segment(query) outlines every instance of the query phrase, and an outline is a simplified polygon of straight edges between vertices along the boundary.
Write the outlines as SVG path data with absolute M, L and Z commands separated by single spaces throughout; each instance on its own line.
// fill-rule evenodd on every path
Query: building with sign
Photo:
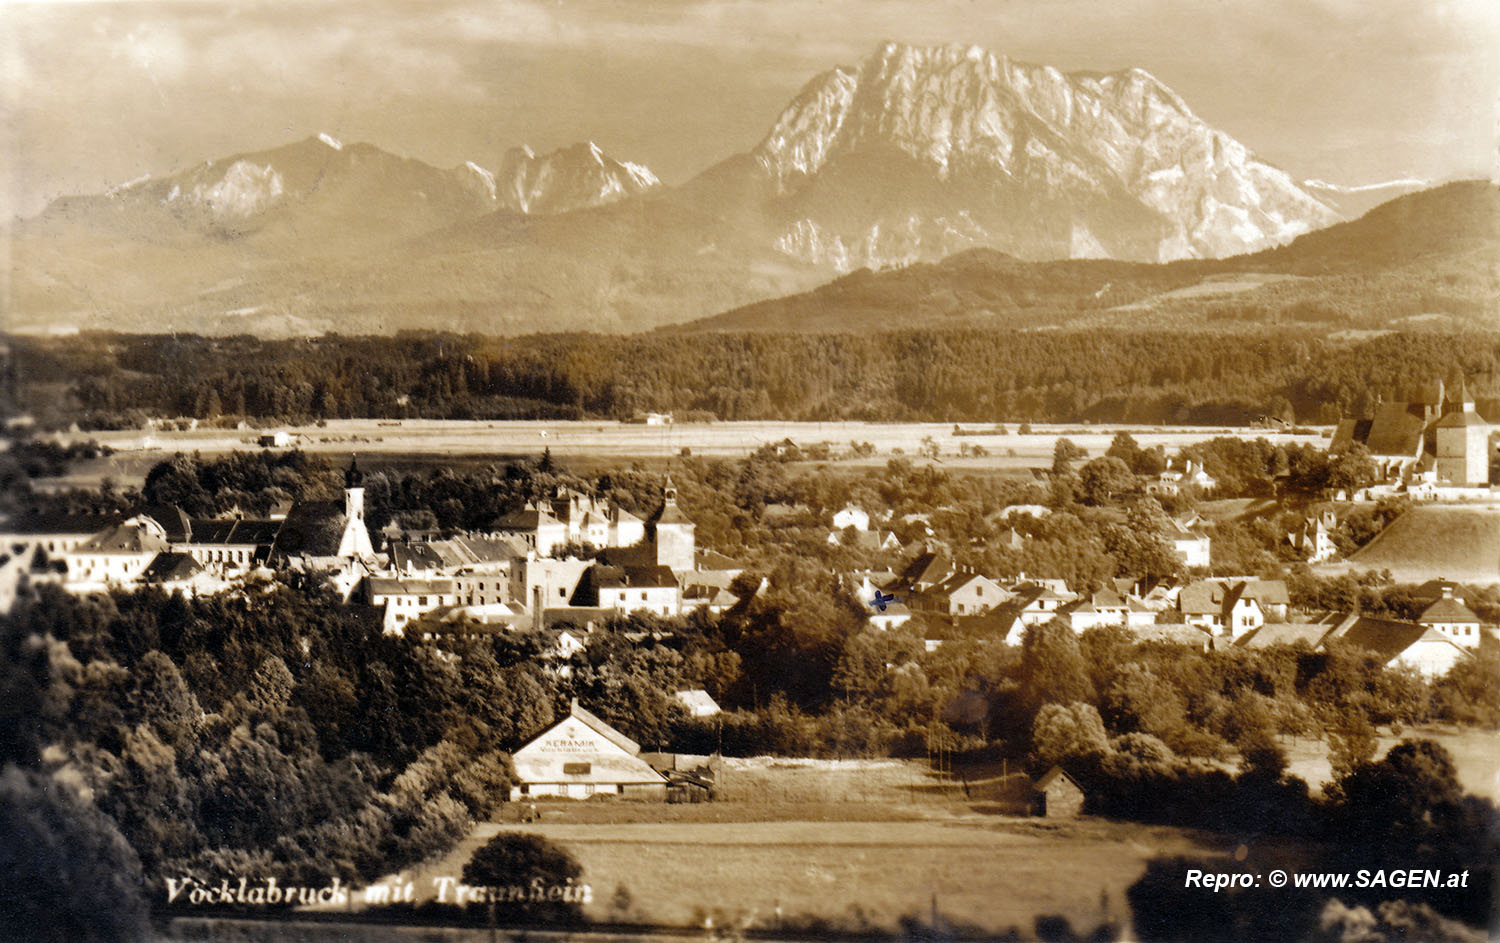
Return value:
M 633 799 L 662 800 L 667 799 L 667 779 L 640 757 L 640 745 L 578 705 L 575 699 L 568 716 L 515 752 L 512 757 L 519 784 L 512 788 L 511 799 L 515 802 L 538 796 L 583 799 L 604 796 Z

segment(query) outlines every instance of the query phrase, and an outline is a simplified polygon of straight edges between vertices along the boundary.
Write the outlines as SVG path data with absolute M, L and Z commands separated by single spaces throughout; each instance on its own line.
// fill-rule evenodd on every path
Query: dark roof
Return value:
M 168 544 L 142 526 L 134 525 L 121 525 L 97 534 L 77 547 L 77 552 L 98 553 L 140 553 L 165 551 L 169 549 Z
M 403 542 L 392 542 L 388 548 L 391 565 L 394 569 L 403 570 L 410 566 L 417 569 L 430 569 L 443 567 L 442 557 L 431 545 L 422 542 L 412 543 Z
M 138 511 L 137 516 L 148 517 L 162 527 L 168 541 L 175 543 L 189 542 L 193 535 L 193 524 L 186 512 L 179 507 L 172 505 L 149 505 Z
M 346 522 L 342 503 L 335 501 L 299 501 L 294 504 L 280 528 L 273 545 L 273 555 L 288 556 L 332 557 L 337 555 Z
M 188 579 L 202 572 L 202 568 L 189 554 L 180 552 L 162 552 L 157 554 L 142 574 L 142 581 L 156 583 Z
M 1081 792 L 1083 791 L 1081 786 L 1075 779 L 1059 766 L 1054 766 L 1035 782 L 1035 788 L 1040 791 L 1044 791 L 1060 781 L 1065 781 Z
M 898 581 L 903 584 L 914 586 L 919 583 L 938 583 L 953 571 L 953 563 L 944 551 L 928 551 L 919 555 L 910 562 L 901 573 Z
M 689 525 L 693 523 L 682 511 L 678 506 L 674 498 L 666 501 L 652 514 L 647 523 L 652 526 L 660 524 L 674 524 Z
M 221 520 L 194 518 L 190 522 L 188 542 L 196 544 L 247 545 L 269 545 L 274 543 L 283 523 L 282 521 L 251 519 Z
M 1291 646 L 1304 642 L 1308 647 L 1316 649 L 1323 639 L 1331 630 L 1327 624 L 1315 623 L 1266 623 L 1235 640 L 1234 645 L 1251 648 L 1264 648 L 1276 646 Z
M 1478 616 L 1457 600 L 1450 598 L 1440 598 L 1424 610 L 1418 619 L 1418 623 L 1466 623 L 1479 624 L 1481 620 Z
M 715 550 L 700 547 L 696 552 L 695 559 L 697 570 L 743 570 L 745 565 Z
M 1389 662 L 1420 640 L 1436 640 L 1452 643 L 1436 631 L 1419 624 L 1350 615 L 1330 632 L 1325 640 L 1335 638 L 1373 653 L 1385 662 Z
M 1388 456 L 1415 456 L 1420 453 L 1426 422 L 1421 404 L 1383 403 L 1376 407 L 1375 415 L 1368 430 L 1364 443 L 1373 455 Z
M 535 508 L 521 508 L 504 515 L 496 520 L 491 526 L 496 531 L 504 530 L 535 531 L 541 526 L 550 524 L 562 526 L 562 522 L 549 513 Z
M 1489 424 L 1473 410 L 1456 411 L 1441 418 L 1435 425 L 1439 428 L 1451 428 L 1480 427 L 1487 428 Z
M 673 571 L 668 567 L 660 565 L 623 567 L 596 565 L 588 570 L 594 586 L 602 588 L 621 587 L 632 587 L 653 588 L 674 587 L 678 585 Z
M 601 550 L 594 558 L 598 563 L 612 567 L 640 567 L 657 565 L 657 551 L 655 545 L 648 543 L 643 543 L 628 547 L 612 547 Z
M 77 535 L 92 534 L 120 524 L 123 519 L 120 514 L 96 515 L 75 515 L 32 511 L 8 519 L 3 526 L 4 531 L 19 535 L 39 535 L 58 534 Z

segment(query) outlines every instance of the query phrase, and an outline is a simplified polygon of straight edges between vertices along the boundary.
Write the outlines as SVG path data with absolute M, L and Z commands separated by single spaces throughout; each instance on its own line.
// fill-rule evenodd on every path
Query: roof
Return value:
M 1420 453 L 1426 424 L 1424 412 L 1421 404 L 1391 403 L 1378 404 L 1363 441 L 1373 456 L 1416 456 Z
M 430 544 L 420 542 L 416 543 L 402 541 L 391 543 L 387 548 L 392 567 L 398 570 L 415 569 L 436 569 L 445 565 L 442 555 Z
M 1426 608 L 1417 619 L 1418 623 L 1426 624 L 1437 623 L 1449 624 L 1454 623 L 1464 623 L 1479 624 L 1481 621 L 1478 616 L 1457 600 L 1449 597 L 1439 599 Z
M 1266 623 L 1235 640 L 1234 645 L 1257 649 L 1278 646 L 1289 646 L 1304 643 L 1311 648 L 1317 648 L 1331 630 L 1327 624 L 1313 623 Z
M 926 551 L 909 562 L 900 575 L 900 581 L 905 584 L 914 585 L 918 583 L 938 583 L 953 571 L 952 561 L 944 551 Z
M 142 526 L 136 525 L 120 525 L 95 535 L 77 547 L 75 553 L 125 554 L 142 553 L 158 553 L 169 550 L 169 545 Z
M 203 568 L 188 553 L 178 552 L 160 552 L 148 565 L 141 578 L 146 582 L 168 582 L 189 579 L 203 572 Z
M 1254 599 L 1263 606 L 1270 605 L 1289 605 L 1290 601 L 1286 583 L 1282 580 L 1257 580 L 1243 580 L 1243 595 L 1248 598 Z
M 1362 648 L 1374 654 L 1385 662 L 1390 662 L 1418 642 L 1436 642 L 1451 645 L 1451 640 L 1432 629 L 1415 623 L 1376 619 L 1357 615 L 1348 615 L 1325 637 L 1324 644 L 1331 639 L 1337 639 L 1348 644 Z
M 593 714 L 580 706 L 575 699 L 572 703 L 570 716 L 582 722 L 619 747 L 634 755 L 640 753 L 640 745 Z
M 415 595 L 428 594 L 439 595 L 456 593 L 456 584 L 451 580 L 436 580 L 372 577 L 369 581 L 369 590 L 372 595 Z
M 743 570 L 745 565 L 713 549 L 701 548 L 696 551 L 695 560 L 697 570 Z
M 283 521 L 252 519 L 221 520 L 194 518 L 189 524 L 187 542 L 195 544 L 242 545 L 272 545 L 282 527 Z M 176 541 L 168 531 L 168 539 Z
M 1182 588 L 1178 597 L 1178 610 L 1185 614 L 1214 614 L 1221 613 L 1224 607 L 1227 590 L 1221 583 L 1207 580 L 1201 580 L 1190 583 Z
M 508 513 L 495 520 L 491 527 L 496 530 L 536 531 L 539 527 L 549 525 L 566 526 L 549 512 L 532 507 L 524 507 Z
M 298 501 L 290 509 L 277 534 L 273 546 L 273 555 L 291 556 L 332 557 L 337 556 L 346 523 L 343 504 L 336 501 Z
M 1488 428 L 1489 424 L 1473 410 L 1465 410 L 1461 411 L 1454 411 L 1443 417 L 1436 424 L 1436 428 Z
M 639 566 L 610 566 L 596 564 L 587 572 L 595 587 L 604 588 L 635 587 L 644 588 L 675 588 L 679 585 L 671 568 L 663 565 Z
M 692 521 L 678 506 L 675 499 L 664 501 L 662 505 L 652 514 L 647 523 L 652 526 L 663 524 L 672 524 L 691 525 Z
M 0 529 L 7 533 L 17 535 L 91 535 L 120 523 L 123 519 L 119 514 L 97 515 L 77 515 L 33 511 L 9 518 Z
M 1160 642 L 1198 646 L 1207 646 L 1212 638 L 1206 631 L 1197 627 L 1178 623 L 1162 623 L 1135 627 L 1130 630 L 1138 642 Z
M 1065 782 L 1082 792 L 1082 788 L 1075 779 L 1059 766 L 1055 765 L 1036 781 L 1035 789 L 1043 791 L 1060 782 Z
M 149 505 L 139 510 L 136 515 L 149 518 L 161 526 L 168 540 L 173 543 L 186 542 L 193 537 L 193 528 L 191 520 L 185 511 L 174 505 Z
M 701 689 L 677 690 L 673 696 L 685 706 L 694 711 L 703 710 L 717 713 L 720 709 L 718 704 L 706 690 Z

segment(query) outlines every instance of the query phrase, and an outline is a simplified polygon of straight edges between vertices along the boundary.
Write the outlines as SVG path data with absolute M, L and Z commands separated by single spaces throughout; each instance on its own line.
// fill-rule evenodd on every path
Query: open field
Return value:
M 1288 443 L 1325 443 L 1324 434 L 1293 435 L 1252 428 L 1034 425 L 1031 434 L 994 435 L 954 435 L 953 423 L 773 422 L 719 422 L 654 426 L 606 422 L 500 422 L 425 420 L 335 420 L 323 426 L 281 427 L 293 437 L 292 448 L 342 457 L 357 452 L 372 468 L 414 466 L 442 455 L 448 462 L 480 464 L 550 450 L 555 457 L 599 463 L 674 458 L 686 449 L 696 456 L 741 458 L 764 444 L 789 439 L 803 447 L 827 442 L 836 453 L 854 441 L 872 443 L 877 454 L 849 465 L 879 466 L 898 451 L 915 459 L 928 436 L 940 449 L 939 465 L 957 471 L 1019 474 L 1029 467 L 1049 465 L 1057 436 L 1065 436 L 1093 456 L 1103 455 L 1117 430 L 1129 431 L 1144 448 L 1162 444 L 1170 453 L 1186 445 L 1220 435 L 1269 438 Z M 56 436 L 62 442 L 93 440 L 114 448 L 118 454 L 86 465 L 60 484 L 90 485 L 109 475 L 122 486 L 139 482 L 152 464 L 176 452 L 210 455 L 257 449 L 258 430 L 199 429 L 187 431 L 138 430 L 90 432 Z M 990 454 L 984 457 L 957 457 L 961 443 L 981 446 Z M 962 423 L 969 431 L 991 428 L 988 424 Z
M 499 831 L 530 831 L 561 843 L 577 858 L 593 891 L 593 902 L 584 908 L 590 919 L 701 926 L 705 917 L 717 914 L 716 924 L 767 926 L 816 918 L 853 930 L 865 925 L 893 929 L 904 915 L 930 918 L 934 903 L 944 919 L 1000 931 L 1013 925 L 1029 929 L 1038 915 L 1065 914 L 1078 926 L 1129 918 L 1123 891 L 1142 874 L 1146 861 L 1159 854 L 1225 852 L 1226 842 L 1180 830 L 1086 819 L 1064 823 L 969 814 L 928 821 L 886 822 L 765 822 L 483 825 L 448 856 L 405 875 L 430 896 L 434 877 L 459 874 L 471 853 Z M 612 905 L 619 887 L 625 887 L 632 905 L 624 914 Z
M 1494 800 L 1500 800 L 1500 731 L 1438 727 L 1406 728 L 1399 737 L 1383 735 L 1378 738 L 1377 756 L 1383 756 L 1388 749 L 1405 739 L 1432 739 L 1442 744 L 1453 756 L 1459 780 L 1466 790 L 1476 795 Z M 1288 755 L 1290 773 L 1306 781 L 1314 793 L 1321 792 L 1321 784 L 1331 779 L 1326 743 L 1317 739 L 1283 737 L 1281 742 Z
M 1437 578 L 1486 583 L 1500 582 L 1500 509 L 1455 506 L 1413 508 L 1398 518 L 1350 558 L 1348 566 L 1358 569 L 1389 569 L 1397 580 L 1416 582 Z

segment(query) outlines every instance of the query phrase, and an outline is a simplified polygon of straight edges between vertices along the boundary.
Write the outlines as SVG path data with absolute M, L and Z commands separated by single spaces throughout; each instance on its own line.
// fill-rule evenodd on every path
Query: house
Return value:
M 606 796 L 633 799 L 666 800 L 667 779 L 640 757 L 640 745 L 577 704 L 575 699 L 569 715 L 532 739 L 513 754 L 512 759 L 518 783 L 512 790 L 510 798 L 515 801 L 542 796 L 578 799 Z
M 1211 562 L 1211 540 L 1198 523 L 1185 523 L 1169 518 L 1163 528 L 1162 537 L 1189 568 L 1208 568 Z
M 61 555 L 67 569 L 63 583 L 78 591 L 89 591 L 133 585 L 158 554 L 171 550 L 159 527 L 150 522 L 133 518 L 125 523 L 92 536 L 87 540 Z
M 1243 597 L 1254 600 L 1263 613 L 1265 621 L 1272 622 L 1286 621 L 1289 609 L 1289 593 L 1284 580 L 1265 580 L 1254 578 L 1247 578 L 1233 581 L 1241 584 Z
M 214 581 L 204 568 L 190 554 L 170 551 L 158 553 L 138 579 L 141 584 L 158 586 L 168 592 L 179 591 L 194 593 L 219 588 L 223 581 Z
M 707 691 L 702 689 L 677 690 L 674 694 L 675 699 L 683 705 L 692 717 L 704 717 L 713 716 L 721 712 L 720 707 Z
M 833 514 L 832 525 L 835 530 L 841 530 L 850 527 L 863 531 L 870 529 L 870 516 L 868 512 L 861 508 L 851 505 L 847 505 Z
M 405 579 L 373 577 L 366 580 L 366 600 L 369 605 L 383 611 L 382 630 L 387 635 L 401 634 L 409 622 L 439 608 L 459 605 L 458 587 L 450 580 Z
M 597 563 L 593 561 L 573 558 L 564 559 L 529 557 L 512 561 L 508 589 L 509 600 L 538 611 L 569 606 L 585 573 Z
M 1230 584 L 1214 580 L 1200 580 L 1183 587 L 1178 598 L 1178 610 L 1184 623 L 1203 629 L 1215 635 L 1227 634 L 1236 638 L 1263 625 L 1266 621 L 1264 612 L 1254 597 L 1245 594 L 1245 582 Z
M 572 600 L 574 605 L 613 609 L 618 613 L 646 612 L 665 617 L 680 615 L 682 608 L 681 590 L 676 577 L 670 568 L 663 566 L 643 566 L 621 567 L 596 564 L 584 572 Z
M 1233 644 L 1245 648 L 1260 649 L 1279 646 L 1295 646 L 1301 644 L 1312 650 L 1318 650 L 1333 627 L 1326 623 L 1293 623 L 1279 622 L 1265 624 L 1235 639 Z
M 1330 528 L 1322 516 L 1308 519 L 1286 536 L 1287 540 L 1300 557 L 1310 563 L 1320 563 L 1333 559 L 1337 554 L 1337 548 L 1333 541 Z
M 120 515 L 71 515 L 31 512 L 11 518 L 0 526 L 0 550 L 14 555 L 33 550 L 40 550 L 52 559 L 60 559 L 62 554 L 79 546 L 97 534 L 123 522 Z
M 1417 619 L 1417 623 L 1440 633 L 1461 647 L 1471 649 L 1479 647 L 1482 632 L 1482 621 L 1461 601 L 1453 596 L 1451 590 L 1446 590 L 1443 595 L 1425 608 Z
M 1202 466 L 1188 458 L 1179 468 L 1175 462 L 1169 462 L 1168 467 L 1160 473 L 1155 481 L 1148 482 L 1145 489 L 1149 494 L 1178 495 L 1183 488 L 1191 486 L 1203 491 L 1212 490 L 1217 484 L 1216 480 L 1205 471 Z
M 1077 781 L 1059 766 L 1053 766 L 1033 786 L 1033 811 L 1035 815 L 1051 818 L 1072 818 L 1083 814 L 1085 799 L 1084 791 Z
M 1062 607 L 1076 598 L 1070 593 L 1060 591 L 1049 581 L 1033 581 L 1014 585 L 1009 589 L 1013 595 L 1010 604 L 1017 607 L 1019 619 L 1027 626 L 1045 623 L 1057 617 Z
M 569 542 L 569 530 L 567 525 L 547 511 L 529 502 L 525 506 L 501 516 L 489 526 L 489 532 L 495 535 L 513 537 L 522 541 L 539 556 L 546 557 L 551 555 L 556 548 Z
M 900 552 L 901 544 L 899 538 L 892 531 L 848 529 L 848 530 L 831 530 L 826 541 L 833 546 L 845 545 L 869 552 Z
M 265 448 L 286 448 L 294 441 L 292 435 L 284 430 L 278 430 L 271 433 L 261 434 L 256 441 L 259 446 Z
M 942 550 L 925 550 L 906 565 L 893 583 L 894 587 L 904 592 L 922 592 L 935 586 L 954 573 L 954 565 L 950 557 Z
M 1135 627 L 1155 624 L 1155 614 L 1140 601 L 1108 589 L 1104 589 L 1064 604 L 1058 611 L 1059 616 L 1067 620 L 1075 632 L 1080 633 L 1088 629 L 1101 626 L 1118 626 Z
M 965 568 L 951 574 L 940 582 L 909 596 L 905 602 L 913 609 L 955 615 L 969 615 L 981 613 L 1011 599 L 1011 594 L 994 581 L 970 568 Z
M 1324 638 L 1321 646 L 1325 648 L 1334 640 L 1369 651 L 1387 665 L 1411 668 L 1430 678 L 1443 676 L 1461 659 L 1469 657 L 1469 653 L 1452 639 L 1433 629 L 1414 623 L 1375 619 L 1350 613 L 1343 617 Z
M 272 563 L 306 571 L 322 572 L 329 577 L 335 588 L 346 601 L 353 590 L 368 573 L 378 571 L 382 561 L 376 557 L 364 518 L 363 475 L 353 458 L 345 474 L 345 497 L 342 503 L 331 501 L 301 501 L 294 503 L 285 520 L 281 521 L 268 555 Z

